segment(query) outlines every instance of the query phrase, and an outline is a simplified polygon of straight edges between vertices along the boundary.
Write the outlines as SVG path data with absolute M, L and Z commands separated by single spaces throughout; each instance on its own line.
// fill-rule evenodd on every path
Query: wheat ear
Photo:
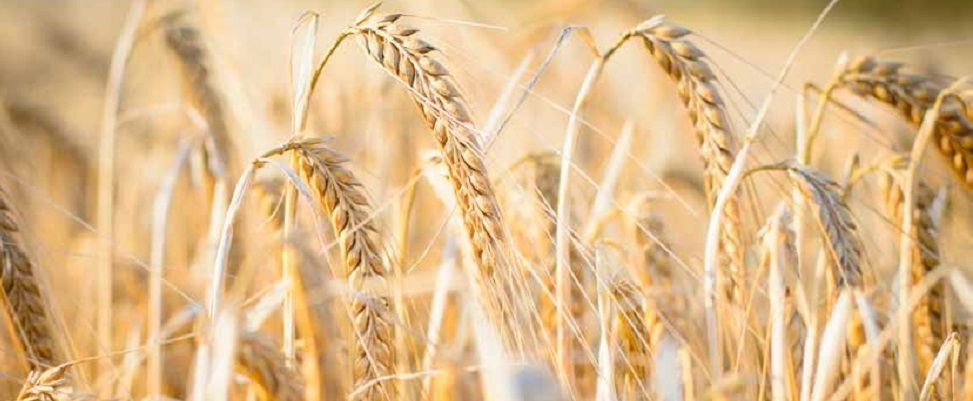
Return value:
M 95 399 L 88 395 L 77 392 L 71 385 L 69 378 L 69 370 L 67 365 L 59 365 L 48 369 L 32 371 L 29 375 L 27 380 L 16 398 L 17 401 L 71 401 L 90 400 Z
M 796 252 L 794 242 L 794 233 L 790 230 L 792 219 L 790 211 L 785 205 L 780 205 L 760 233 L 762 248 L 760 263 L 761 270 L 768 269 L 768 295 L 770 303 L 770 380 L 772 397 L 776 401 L 786 400 L 789 396 L 791 385 L 787 382 L 792 377 L 788 374 L 793 371 L 792 361 L 787 355 L 791 352 L 788 347 L 786 317 L 787 304 L 785 270 L 796 268 Z
M 839 286 L 848 286 L 857 287 L 863 284 L 862 266 L 864 261 L 864 249 L 857 226 L 847 205 L 842 198 L 840 187 L 831 179 L 822 173 L 807 166 L 793 164 L 788 167 L 788 171 L 796 187 L 814 212 L 814 217 L 823 235 L 827 250 L 837 271 L 836 275 Z
M 29 366 L 33 369 L 43 369 L 63 362 L 64 357 L 54 332 L 54 325 L 49 314 L 47 301 L 34 271 L 34 267 L 24 250 L 18 238 L 19 226 L 15 220 L 6 193 L 0 188 L 0 264 L 0 276 L 7 313 L 14 325 L 17 338 L 23 348 L 28 359 Z
M 524 336 L 511 334 L 522 330 L 522 324 L 530 324 L 526 310 L 529 306 L 529 301 L 519 299 L 526 293 L 519 288 L 523 283 L 511 278 L 505 228 L 494 190 L 489 179 L 479 138 L 467 108 L 466 101 L 457 88 L 447 69 L 430 55 L 436 48 L 415 37 L 417 30 L 397 24 L 401 14 L 377 14 L 377 4 L 363 12 L 353 26 L 344 31 L 318 67 L 311 82 L 313 89 L 326 62 L 340 43 L 347 37 L 357 37 L 366 53 L 389 73 L 398 79 L 409 91 L 441 150 L 470 241 L 478 271 L 476 277 L 478 281 L 477 295 L 486 301 L 488 316 L 504 335 L 504 339 L 514 342 L 513 346 L 523 350 Z
M 921 181 L 916 188 L 913 218 L 913 255 L 912 282 L 916 283 L 940 264 L 939 246 L 937 241 L 943 203 L 934 190 Z M 945 310 L 945 288 L 940 282 L 931 287 L 928 296 L 922 298 L 913 313 L 917 352 L 921 372 L 927 372 L 931 366 L 938 346 L 945 340 L 945 320 L 943 314 Z M 896 224 L 902 224 L 902 190 L 891 175 L 883 175 L 882 184 L 886 209 Z
M 238 367 L 254 382 L 260 386 L 261 399 L 268 401 L 295 401 L 302 400 L 304 396 L 304 389 L 300 374 L 288 367 L 278 345 L 270 338 L 260 332 L 246 332 L 240 335 L 236 361 Z
M 727 176 L 736 154 L 735 140 L 729 131 L 731 127 L 727 117 L 726 108 L 717 79 L 704 52 L 686 38 L 691 32 L 687 29 L 670 23 L 649 24 L 645 29 L 635 29 L 642 38 L 645 46 L 668 76 L 676 83 L 679 95 L 688 113 L 694 128 L 704 166 L 705 187 L 708 203 L 711 208 L 715 205 L 716 197 Z M 743 257 L 744 247 L 741 234 L 742 229 L 739 203 L 735 196 L 728 200 L 724 209 L 724 223 L 721 229 L 721 254 L 725 259 L 730 277 L 729 296 L 744 303 L 745 274 Z
M 874 99 L 891 106 L 898 110 L 900 114 L 916 127 L 920 125 L 926 112 L 933 106 L 939 93 L 944 90 L 944 86 L 927 77 L 902 72 L 903 64 L 883 61 L 867 56 L 853 60 L 839 76 L 838 84 L 849 89 L 857 95 Z M 953 170 L 959 178 L 968 188 L 973 187 L 973 124 L 970 120 L 969 109 L 964 100 L 960 106 L 946 105 L 940 110 L 933 135 L 939 150 L 949 161 Z
M 616 385 L 624 399 L 644 399 L 649 393 L 653 356 L 666 330 L 659 316 L 655 301 L 642 294 L 634 282 L 624 279 L 619 279 L 612 283 L 611 293 L 617 304 L 614 332 L 622 354 L 617 363 L 622 374 L 617 377 Z
M 372 216 L 372 210 L 361 184 L 349 169 L 343 167 L 347 160 L 337 152 L 313 140 L 298 140 L 285 146 L 296 153 L 300 173 L 317 198 L 321 208 L 329 217 L 339 241 L 346 276 L 350 287 L 354 292 L 350 302 L 353 316 L 357 348 L 351 351 L 354 382 L 363 399 L 395 398 L 393 382 L 385 379 L 392 373 L 394 365 L 394 337 L 390 299 L 386 296 L 375 294 L 384 290 L 389 269 L 381 247 L 382 242 Z
M 477 262 L 484 276 L 490 276 L 502 261 L 504 232 L 492 186 L 488 178 L 483 156 L 464 99 L 459 93 L 445 67 L 428 54 L 435 49 L 427 43 L 412 36 L 417 30 L 396 25 L 399 15 L 375 15 L 353 29 L 362 39 L 366 52 L 376 61 L 406 84 L 412 92 L 426 122 L 441 147 L 467 228 L 470 233 Z
M 226 169 L 232 155 L 230 135 L 225 113 L 223 99 L 215 80 L 210 52 L 205 43 L 201 30 L 182 13 L 175 13 L 163 17 L 165 44 L 179 64 L 185 94 L 191 104 L 200 114 L 205 121 L 211 146 L 204 146 L 207 171 L 218 179 L 225 178 Z

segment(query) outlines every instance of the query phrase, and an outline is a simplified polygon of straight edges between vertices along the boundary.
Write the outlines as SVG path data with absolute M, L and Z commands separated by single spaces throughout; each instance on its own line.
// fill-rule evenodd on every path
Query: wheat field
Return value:
M 6 330 L 0 330 L 0 399 L 23 401 L 98 400 L 553 400 L 973 400 L 973 82 L 967 19 L 973 8 L 960 1 L 806 1 L 503 1 L 426 0 L 393 2 L 161 0 L 49 1 L 4 0 L 0 2 L 0 297 Z

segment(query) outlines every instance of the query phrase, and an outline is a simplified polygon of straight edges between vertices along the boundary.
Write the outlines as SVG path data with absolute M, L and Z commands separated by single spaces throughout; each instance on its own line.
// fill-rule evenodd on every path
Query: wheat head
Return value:
M 27 356 L 29 366 L 33 369 L 43 369 L 64 362 L 64 356 L 54 333 L 54 324 L 49 314 L 47 301 L 34 272 L 34 267 L 21 245 L 18 238 L 19 226 L 16 222 L 6 193 L 0 187 L 0 259 L 0 275 L 7 314 L 14 325 L 17 337 Z
M 874 99 L 893 107 L 911 123 L 916 127 L 920 125 L 925 114 L 932 106 L 944 86 L 925 76 L 901 72 L 903 65 L 899 63 L 880 61 L 872 57 L 865 56 L 852 61 L 839 76 L 838 83 L 860 96 Z M 949 161 L 952 168 L 959 178 L 968 188 L 973 186 L 973 124 L 967 101 L 962 100 L 943 106 L 934 133 L 938 149 Z
M 287 366 L 279 347 L 270 337 L 258 332 L 246 332 L 240 335 L 236 361 L 238 367 L 254 382 L 260 386 L 261 399 L 268 401 L 297 401 L 304 398 L 304 389 L 300 374 Z
M 642 37 L 645 47 L 669 77 L 676 83 L 679 96 L 688 112 L 694 128 L 704 166 L 704 181 L 707 200 L 710 207 L 714 206 L 716 197 L 726 178 L 736 154 L 736 146 L 727 115 L 726 108 L 717 78 L 705 53 L 686 37 L 692 32 L 687 29 L 670 23 L 650 24 L 644 29 L 636 28 L 636 32 Z M 730 281 L 727 290 L 731 299 L 745 302 L 743 292 L 745 285 L 744 246 L 742 242 L 742 226 L 739 202 L 734 198 L 730 199 L 723 211 L 725 224 L 721 228 L 721 251 L 728 269 Z
M 381 380 L 393 372 L 395 351 L 392 315 L 389 296 L 376 294 L 386 288 L 386 279 L 390 271 L 381 247 L 382 241 L 373 219 L 371 206 L 361 184 L 351 171 L 343 166 L 348 160 L 338 153 L 314 140 L 297 140 L 286 146 L 296 153 L 300 173 L 316 197 L 319 205 L 329 218 L 339 241 L 342 259 L 348 284 L 354 293 L 350 300 L 357 346 L 355 350 L 351 350 L 354 382 L 356 386 L 369 386 L 362 394 L 363 399 L 387 398 L 394 399 L 394 387 L 391 380 Z

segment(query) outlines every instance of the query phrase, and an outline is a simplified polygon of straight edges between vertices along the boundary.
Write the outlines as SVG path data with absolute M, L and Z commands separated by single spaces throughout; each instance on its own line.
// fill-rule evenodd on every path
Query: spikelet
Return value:
M 32 371 L 17 397 L 16 401 L 71 401 L 94 400 L 94 397 L 78 392 L 71 386 L 71 382 L 68 377 L 68 367 L 65 365 L 60 365 L 41 371 Z

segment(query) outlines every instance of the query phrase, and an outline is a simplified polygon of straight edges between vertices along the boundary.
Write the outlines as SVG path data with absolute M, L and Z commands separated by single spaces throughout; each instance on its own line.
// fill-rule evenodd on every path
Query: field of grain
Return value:
M 0 399 L 24 401 L 99 400 L 551 400 L 973 400 L 973 105 L 971 5 L 950 0 L 852 1 L 494 0 L 347 1 L 197 0 L 1 0 L 0 7 L 0 321 Z

